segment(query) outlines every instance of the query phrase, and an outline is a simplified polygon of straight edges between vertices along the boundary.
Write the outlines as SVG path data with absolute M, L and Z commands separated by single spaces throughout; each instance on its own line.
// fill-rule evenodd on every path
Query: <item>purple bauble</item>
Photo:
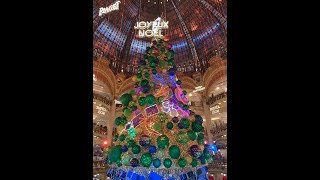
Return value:
M 179 129 L 183 129 L 184 128 L 184 124 L 180 122 L 178 124 Z
M 196 158 L 200 157 L 201 153 L 201 150 L 199 146 L 197 145 L 192 145 L 189 149 L 189 151 L 188 151 L 191 156 L 195 158 Z
M 179 121 L 178 117 L 173 117 L 172 120 L 172 122 L 176 123 L 180 122 Z
M 130 165 L 133 167 L 137 167 L 139 164 L 139 162 L 137 158 L 132 158 L 130 161 Z
M 142 146 L 149 146 L 151 142 L 151 138 L 147 135 L 143 135 L 140 137 L 139 144 Z

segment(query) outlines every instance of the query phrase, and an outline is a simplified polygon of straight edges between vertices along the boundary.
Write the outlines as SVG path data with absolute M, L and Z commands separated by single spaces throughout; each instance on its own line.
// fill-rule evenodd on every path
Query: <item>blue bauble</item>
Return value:
M 145 65 L 146 65 L 146 61 L 144 60 L 140 60 L 139 63 L 140 66 Z
M 157 149 L 156 150 L 156 146 L 152 146 L 154 145 L 150 146 L 149 147 L 149 153 L 154 154 L 152 153 L 156 153 Z
M 182 82 L 179 80 L 175 82 L 177 83 L 175 84 L 181 85 Z
M 184 127 L 184 124 L 180 122 L 178 124 L 178 128 L 181 129 L 185 128 Z
M 130 165 L 133 167 L 137 167 L 139 164 L 139 162 L 137 158 L 132 158 L 130 161 Z
M 203 122 L 203 120 L 201 116 L 199 115 L 195 115 L 194 118 L 195 116 L 195 121 L 201 123 Z
M 174 68 L 170 68 L 168 71 L 170 76 L 174 76 L 176 72 Z
M 203 161 L 205 158 L 206 157 L 202 154 L 199 158 L 200 161 Z
M 153 166 L 156 168 L 160 167 L 161 163 L 161 161 L 157 158 L 153 160 Z
M 125 145 L 123 146 L 122 147 L 122 152 L 126 152 L 128 149 L 129 148 Z

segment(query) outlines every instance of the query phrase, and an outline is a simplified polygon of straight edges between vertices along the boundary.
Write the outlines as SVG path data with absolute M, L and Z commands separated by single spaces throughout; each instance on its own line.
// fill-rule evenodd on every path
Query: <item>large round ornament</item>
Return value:
M 140 159 L 140 162 L 142 166 L 146 167 L 150 167 L 150 166 L 152 163 L 152 155 L 149 153 L 146 153 L 142 154 L 142 155 Z
M 133 145 L 132 148 L 132 152 L 133 154 L 137 154 L 140 153 L 141 149 L 139 145 Z
M 160 159 L 157 158 L 153 160 L 153 166 L 156 168 L 160 167 L 161 163 Z
M 187 133 L 185 132 L 180 131 L 177 135 L 176 137 L 176 141 L 180 143 L 181 144 L 186 144 L 188 142 L 189 138 Z
M 190 140 L 194 141 L 197 137 L 196 133 L 192 130 L 189 130 L 187 133 Z
M 139 164 L 139 160 L 136 158 L 132 158 L 130 161 L 130 165 L 133 167 L 137 167 Z
M 140 97 L 138 100 L 138 102 L 140 106 L 144 106 L 146 103 L 146 98 L 144 97 Z
M 124 116 L 127 117 L 131 116 L 132 112 L 129 108 L 125 108 L 123 111 Z
M 180 158 L 178 161 L 179 168 L 180 167 L 185 167 L 187 164 L 187 160 L 184 158 Z
M 160 132 L 162 129 L 162 124 L 159 122 L 155 122 L 157 123 L 154 123 L 153 127 L 152 125 L 153 130 L 158 131 L 156 132 Z
M 142 146 L 146 146 L 150 145 L 151 141 L 151 138 L 147 135 L 141 135 L 139 142 L 140 145 Z
M 127 106 L 128 105 L 131 100 L 132 102 L 132 95 L 127 93 L 126 93 L 124 94 L 120 97 L 120 99 L 121 103 L 125 106 Z
M 190 125 L 190 121 L 188 119 L 184 118 L 183 117 L 180 121 L 180 123 L 184 124 L 183 125 L 183 128 L 188 129 Z
M 165 135 L 160 135 L 157 139 L 157 144 L 158 148 L 163 149 L 169 146 L 169 138 Z
M 175 145 L 171 145 L 173 146 L 170 146 L 169 150 L 169 154 L 172 159 L 178 159 L 180 155 L 180 150 L 178 146 Z
M 170 168 L 172 164 L 172 163 L 171 159 L 167 158 L 165 159 L 164 159 L 163 163 L 166 168 Z
M 155 104 L 156 99 L 154 95 L 150 94 L 148 95 L 147 95 L 145 100 L 147 104 L 151 105 Z
M 109 153 L 109 156 L 108 157 L 111 162 L 118 162 L 116 161 L 120 160 L 122 152 L 122 146 L 120 145 L 116 145 L 118 146 L 114 146 L 113 149 L 112 147 Z
M 195 158 L 199 158 L 201 154 L 201 150 L 199 146 L 197 145 L 192 145 L 189 149 L 188 153 L 193 157 Z
M 196 132 L 201 132 L 203 129 L 202 123 L 195 121 L 193 122 L 192 123 L 192 130 Z

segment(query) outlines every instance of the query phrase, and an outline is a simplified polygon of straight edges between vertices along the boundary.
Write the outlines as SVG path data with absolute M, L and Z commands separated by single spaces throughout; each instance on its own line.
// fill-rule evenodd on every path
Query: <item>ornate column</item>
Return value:
M 209 107 L 206 103 L 206 97 L 201 98 L 203 99 L 203 106 L 206 122 L 205 121 L 207 130 L 208 135 L 207 133 L 208 139 L 208 144 L 211 144 L 213 140 L 212 137 L 212 135 L 210 131 L 212 128 L 211 114 L 210 111 Z
M 108 142 L 107 146 L 110 146 L 112 143 L 112 135 L 114 123 L 115 115 L 116 106 L 115 99 L 113 99 L 111 103 L 110 114 L 110 118 L 108 122 L 108 127 L 107 138 Z

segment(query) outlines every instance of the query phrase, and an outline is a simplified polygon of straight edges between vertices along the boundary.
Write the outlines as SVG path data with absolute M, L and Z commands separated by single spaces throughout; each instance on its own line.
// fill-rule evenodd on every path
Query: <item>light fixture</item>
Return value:
M 226 102 L 226 100 L 225 100 L 222 102 Z
M 190 93 L 189 96 L 190 97 L 193 95 Z
M 220 104 L 222 103 L 217 103 Z
M 211 118 L 211 120 L 216 120 L 221 118 L 218 117 L 214 117 L 216 118 Z
M 156 4 L 156 2 L 153 3 Z
M 216 87 L 216 90 L 219 90 L 220 88 L 221 87 Z
M 160 3 L 162 4 L 162 0 Z

